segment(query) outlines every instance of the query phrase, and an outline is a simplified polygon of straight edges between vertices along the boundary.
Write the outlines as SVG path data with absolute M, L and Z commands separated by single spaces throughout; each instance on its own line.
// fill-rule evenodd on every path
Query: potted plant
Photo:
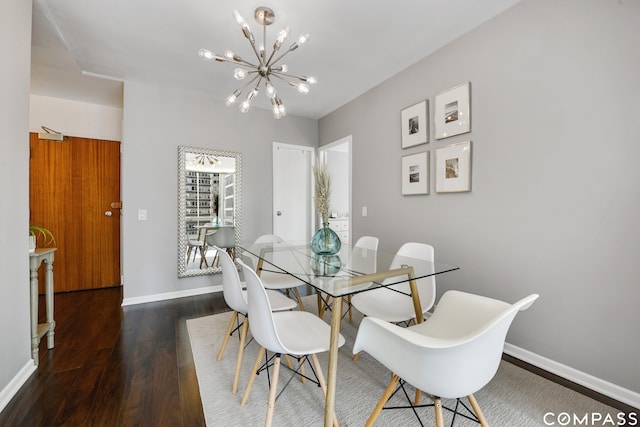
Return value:
M 42 244 L 45 247 L 55 243 L 55 238 L 53 234 L 49 229 L 40 226 L 32 225 L 29 228 L 30 245 L 29 250 L 30 252 L 34 252 L 36 247 L 36 242 L 40 236 Z

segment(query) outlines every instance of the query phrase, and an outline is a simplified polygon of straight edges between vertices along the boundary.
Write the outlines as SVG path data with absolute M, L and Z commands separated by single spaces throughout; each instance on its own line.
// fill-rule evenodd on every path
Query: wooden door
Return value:
M 39 140 L 37 133 L 30 133 L 30 224 L 42 226 L 51 230 L 55 237 L 57 250 L 54 263 L 54 287 L 56 292 L 81 290 L 117 286 L 121 285 L 120 254 L 120 142 L 74 137 L 65 137 L 64 141 Z

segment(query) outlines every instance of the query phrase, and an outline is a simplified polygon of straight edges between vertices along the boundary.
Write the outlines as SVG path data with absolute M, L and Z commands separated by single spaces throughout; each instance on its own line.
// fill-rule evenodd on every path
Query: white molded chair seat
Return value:
M 527 309 L 539 296 L 535 293 L 512 304 L 485 297 L 457 291 L 448 291 L 443 295 L 430 318 L 423 323 L 406 328 L 372 317 L 365 317 L 360 325 L 353 348 L 354 354 L 364 350 L 393 372 L 392 379 L 366 424 L 371 426 L 401 379 L 434 397 L 437 425 L 442 426 L 442 415 L 441 398 L 468 398 L 478 419 L 484 427 L 487 423 L 473 395 L 482 388 L 494 377 L 500 362 L 507 332 L 518 311 Z
M 416 315 L 408 281 L 385 288 L 380 288 L 354 295 L 351 299 L 351 305 L 366 316 L 376 317 L 391 322 L 404 322 L 415 318 Z M 393 260 L 390 269 L 400 268 L 404 264 L 403 257 L 434 261 L 434 248 L 430 245 L 421 243 L 409 242 L 401 246 Z M 431 309 L 435 301 L 435 275 L 416 280 L 423 314 Z
M 278 382 L 281 355 L 290 355 L 301 358 L 298 370 L 302 370 L 303 362 L 308 361 L 307 356 L 311 358 L 311 363 L 323 393 L 323 400 L 326 395 L 326 387 L 321 367 L 317 358 L 317 353 L 328 352 L 330 347 L 330 337 L 331 329 L 329 325 L 313 314 L 303 311 L 273 312 L 266 292 L 259 277 L 252 268 L 240 262 L 246 282 L 248 294 L 250 325 L 251 332 L 256 342 L 261 345 L 240 405 L 245 404 L 266 349 L 274 353 L 273 374 L 271 380 L 265 425 L 270 427 L 272 419 Z M 344 345 L 345 339 L 340 334 L 339 341 L 339 346 Z
M 226 303 L 233 311 L 223 342 L 217 356 L 217 360 L 220 361 L 224 354 L 229 338 L 233 332 L 239 315 L 245 316 L 245 319 L 242 325 L 238 325 L 235 329 L 242 327 L 240 331 L 240 342 L 236 365 L 236 370 L 234 380 L 232 387 L 232 392 L 236 394 L 238 383 L 240 370 L 243 354 L 244 346 L 249 325 L 247 295 L 240 280 L 239 274 L 235 265 L 229 254 L 219 247 L 215 246 L 213 248 L 217 251 L 222 270 L 223 294 Z M 273 291 L 268 291 L 267 294 L 272 310 L 277 311 L 291 310 L 298 306 L 296 302 L 279 292 Z

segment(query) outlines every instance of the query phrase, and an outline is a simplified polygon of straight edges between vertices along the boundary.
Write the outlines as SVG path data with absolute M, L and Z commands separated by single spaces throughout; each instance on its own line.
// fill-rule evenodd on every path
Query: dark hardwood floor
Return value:
M 47 351 L 45 338 L 40 342 L 40 366 L 0 414 L 0 426 L 194 426 L 205 426 L 196 375 L 185 320 L 228 310 L 221 293 L 122 307 L 122 288 L 114 288 L 55 294 L 55 348 Z

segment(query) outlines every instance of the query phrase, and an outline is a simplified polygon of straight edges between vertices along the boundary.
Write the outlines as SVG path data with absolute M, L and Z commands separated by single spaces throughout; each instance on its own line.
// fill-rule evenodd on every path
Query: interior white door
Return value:
M 312 201 L 312 168 L 315 153 L 313 147 L 300 146 L 273 142 L 273 233 L 287 241 L 296 242 L 310 242 L 313 224 Z

